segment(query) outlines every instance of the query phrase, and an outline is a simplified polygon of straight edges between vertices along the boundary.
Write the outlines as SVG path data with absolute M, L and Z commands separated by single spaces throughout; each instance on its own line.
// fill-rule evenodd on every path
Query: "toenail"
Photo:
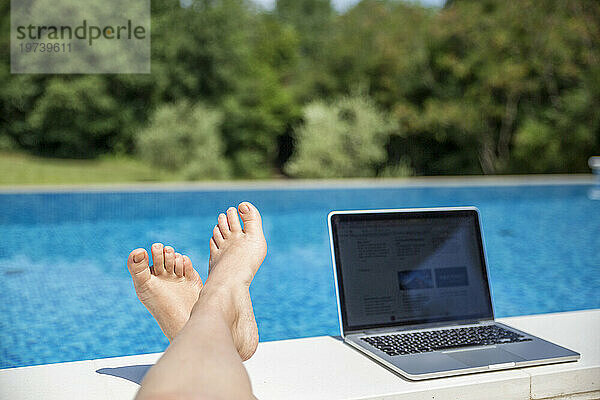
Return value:
M 156 243 L 152 246 L 154 247 L 152 248 L 159 249 L 161 245 L 159 243 Z
M 133 261 L 137 263 L 143 260 L 144 258 L 144 257 L 143 253 L 138 253 L 133 256 Z
M 249 209 L 248 205 L 244 204 L 241 204 L 240 207 L 240 212 L 244 213 L 249 212 L 250 209 Z

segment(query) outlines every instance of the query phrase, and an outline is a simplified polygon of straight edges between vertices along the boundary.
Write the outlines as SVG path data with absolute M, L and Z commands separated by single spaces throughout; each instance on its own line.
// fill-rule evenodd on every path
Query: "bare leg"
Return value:
M 238 208 L 244 225 L 242 229 L 236 209 L 232 208 L 219 217 L 219 222 L 211 239 L 211 258 L 209 276 L 191 313 L 190 319 L 174 339 L 161 358 L 145 377 L 138 395 L 138 399 L 253 399 L 250 382 L 242 361 L 254 352 L 258 339 L 248 288 L 266 253 L 266 243 L 263 236 L 260 216 L 255 207 L 248 203 L 242 203 Z
M 231 331 L 232 312 L 233 304 L 225 305 L 228 301 L 233 303 L 233 299 L 227 300 L 228 294 L 205 294 L 210 289 L 206 286 L 188 322 L 172 342 L 156 365 L 150 369 L 143 381 L 137 399 L 141 400 L 160 399 L 210 400 L 225 399 L 253 399 L 250 381 L 234 343 Z

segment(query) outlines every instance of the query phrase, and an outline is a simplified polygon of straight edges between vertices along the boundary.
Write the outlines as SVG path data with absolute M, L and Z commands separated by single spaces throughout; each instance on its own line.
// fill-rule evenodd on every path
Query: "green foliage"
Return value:
M 414 175 L 414 170 L 410 165 L 409 161 L 405 159 L 406 160 L 401 160 L 395 164 L 387 166 L 379 172 L 378 177 L 385 178 L 393 178 L 406 177 Z
M 556 109 L 551 108 L 537 117 L 533 117 L 524 121 L 515 134 L 514 154 L 515 162 L 520 164 L 522 169 L 534 172 L 586 171 L 582 164 L 593 149 L 598 149 L 600 138 L 600 113 L 596 112 L 600 101 L 600 90 L 592 92 L 587 88 L 582 87 L 570 91 L 563 96 Z M 596 74 L 596 78 L 600 78 L 600 74 Z M 530 156 L 535 153 L 535 157 Z
M 292 68 L 292 74 L 288 78 L 289 90 L 299 102 L 306 103 L 326 96 L 335 85 L 336 78 L 324 68 L 330 56 L 328 45 L 335 28 L 335 14 L 330 0 L 277 0 L 274 14 L 283 26 L 292 28 L 297 36 L 297 50 L 301 56 Z
M 103 155 L 140 155 L 171 170 L 184 171 L 189 179 L 234 177 L 261 178 L 281 175 L 311 177 L 436 175 L 441 174 L 588 172 L 587 157 L 600 153 L 600 24 L 600 3 L 594 0 L 450 1 L 441 9 L 426 8 L 414 3 L 394 0 L 363 0 L 343 14 L 334 12 L 330 0 L 277 0 L 274 11 L 263 11 L 248 0 L 195 0 L 185 9 L 175 0 L 152 0 L 152 73 L 148 75 L 14 75 L 10 73 L 10 0 L 0 0 L 0 53 L 4 56 L 0 65 L 0 146 L 53 157 L 94 158 Z M 185 167 L 167 152 L 152 156 L 157 143 L 167 143 L 170 136 L 174 142 L 188 140 L 216 150 L 210 154 L 187 156 Z M 343 106 L 353 110 L 358 119 L 351 121 L 340 117 Z M 135 132 L 145 132 L 147 139 L 138 138 Z
M 438 13 L 398 2 L 365 0 L 338 20 L 339 26 L 331 47 L 330 68 L 339 78 L 336 92 L 347 93 L 355 84 L 366 90 L 380 104 L 390 111 L 403 128 L 405 136 L 393 139 L 388 147 L 390 158 L 397 161 L 406 160 L 420 174 L 547 172 L 589 171 L 585 162 L 589 156 L 600 151 L 599 132 L 594 111 L 588 105 L 598 97 L 600 88 L 592 83 L 598 73 L 595 67 L 600 59 L 600 3 L 591 1 L 532 1 L 504 2 L 495 0 L 477 1 L 451 1 Z M 542 125 L 549 129 L 546 133 L 538 129 Z M 578 110 L 572 110 L 575 104 L 581 104 Z
M 312 58 L 318 57 L 323 45 L 327 41 L 327 37 L 331 30 L 334 14 L 330 0 L 277 0 L 276 5 L 275 13 L 281 20 L 295 28 L 299 34 L 301 39 L 301 49 L 304 54 Z
M 14 150 L 18 149 L 17 148 L 16 144 L 9 135 L 0 135 L 0 152 L 6 152 Z
M 105 81 L 98 76 L 87 76 L 74 79 L 67 84 L 61 79 L 51 79 L 47 84 L 43 95 L 38 97 L 27 117 L 27 123 L 30 130 L 22 139 L 25 143 L 35 147 L 43 154 L 51 154 L 62 157 L 69 157 L 76 158 L 104 153 L 112 148 L 119 134 L 121 112 L 114 98 L 107 93 Z M 29 135 L 33 132 L 43 132 L 43 135 Z
M 237 177 L 267 177 L 272 175 L 278 155 L 277 143 L 279 137 L 285 133 L 287 124 L 293 121 L 299 110 L 292 97 L 283 87 L 282 81 L 285 77 L 285 71 L 297 56 L 297 41 L 294 32 L 279 25 L 271 18 L 254 13 L 246 2 L 239 0 L 227 0 L 216 2 L 208 0 L 196 0 L 188 9 L 180 8 L 172 10 L 157 18 L 161 22 L 154 33 L 160 38 L 155 46 L 153 67 L 160 83 L 160 99 L 171 101 L 186 99 L 208 103 L 220 109 L 225 115 L 221 133 L 224 140 L 225 154 L 231 162 Z
M 466 125 L 461 121 L 444 119 L 447 141 L 459 144 L 466 138 L 476 145 L 471 152 L 477 154 L 481 171 L 485 173 L 538 172 L 587 172 L 587 158 L 599 150 L 597 117 L 587 103 L 598 97 L 599 87 L 590 83 L 598 73 L 596 66 L 600 55 L 598 21 L 600 10 L 598 3 L 582 1 L 526 1 L 502 5 L 496 2 L 488 1 L 479 3 L 455 2 L 441 18 L 434 36 L 438 44 L 432 50 L 432 59 L 442 88 L 461 97 L 462 105 L 453 96 L 438 96 L 437 108 L 431 107 L 430 115 L 443 115 L 444 108 L 451 104 L 470 116 Z M 442 23 L 453 28 L 441 28 Z
M 262 80 L 248 80 L 235 95 L 230 96 L 224 101 L 223 108 L 225 113 L 224 136 L 229 144 L 228 152 L 234 163 L 236 175 L 243 177 L 260 178 L 271 176 L 273 172 L 269 166 L 274 166 L 278 153 L 277 142 L 278 136 L 285 131 L 286 125 L 297 112 L 291 96 L 279 87 L 276 78 L 273 73 L 267 66 L 263 66 Z
M 217 179 L 228 178 L 230 174 L 229 164 L 223 155 L 223 146 L 219 133 L 219 129 L 222 122 L 222 114 L 218 111 L 213 110 L 201 105 L 192 105 L 185 101 L 174 104 L 166 104 L 157 109 L 151 118 L 149 126 L 140 132 L 137 137 L 138 152 L 141 158 L 150 164 L 174 172 L 179 172 L 187 179 L 193 180 L 204 179 Z
M 304 123 L 296 132 L 296 153 L 285 167 L 285 171 L 291 176 L 303 178 L 369 177 L 376 176 L 378 168 L 385 163 L 387 155 L 384 146 L 389 136 L 395 129 L 395 124 L 389 121 L 388 117 L 378 110 L 372 102 L 362 97 L 353 97 L 339 99 L 330 105 L 317 101 L 306 106 L 304 110 Z
M 591 60 L 581 60 L 577 53 L 582 50 L 582 42 L 588 40 L 591 44 L 598 39 L 598 32 L 582 30 L 578 25 L 592 22 L 581 7 L 583 3 L 572 1 L 529 1 L 500 3 L 493 1 L 472 2 L 456 1 L 437 17 L 432 26 L 432 45 L 430 51 L 430 64 L 438 89 L 425 104 L 424 113 L 418 116 L 421 127 L 431 131 L 436 130 L 442 136 L 444 144 L 451 143 L 466 153 L 475 154 L 477 158 L 464 158 L 463 164 L 474 172 L 495 173 L 517 172 L 514 159 L 515 133 L 525 127 L 531 133 L 531 120 L 538 120 L 543 114 L 554 113 L 571 90 L 582 84 L 581 79 L 591 74 Z M 564 168 L 540 169 L 549 172 L 581 170 L 590 154 L 583 150 L 577 164 Z M 556 163 L 548 160 L 538 160 L 539 165 Z M 598 56 L 597 43 L 589 49 Z M 566 133 L 555 129 L 554 135 L 562 136 Z M 563 158 L 562 154 L 547 154 L 552 157 Z

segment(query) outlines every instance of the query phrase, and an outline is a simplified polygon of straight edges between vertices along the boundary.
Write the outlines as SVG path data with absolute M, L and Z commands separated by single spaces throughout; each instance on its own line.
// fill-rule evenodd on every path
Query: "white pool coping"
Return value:
M 416 382 L 410 382 L 394 374 L 333 337 L 317 337 L 260 343 L 257 351 L 253 358 L 245 363 L 256 395 L 261 400 L 275 399 L 356 400 L 376 399 L 385 400 L 413 399 L 460 400 L 564 399 L 577 400 L 600 399 L 600 309 L 583 311 L 504 318 L 501 321 L 581 353 L 581 359 L 577 362 L 484 373 Z M 139 387 L 138 383 L 145 372 L 160 357 L 160 353 L 0 370 L 0 398 L 14 400 L 95 399 L 132 399 Z
M 499 175 L 483 176 L 479 175 L 385 178 L 355 179 L 329 179 L 317 180 L 283 179 L 240 181 L 167 182 L 145 183 L 86 184 L 42 185 L 14 185 L 0 186 L 0 194 L 58 193 L 71 192 L 139 192 L 190 191 L 212 191 L 229 190 L 233 191 L 250 190 L 291 190 L 314 189 L 379 188 L 426 187 L 457 187 L 490 186 L 545 185 L 563 185 L 592 184 L 598 181 L 593 174 L 541 174 L 537 175 Z

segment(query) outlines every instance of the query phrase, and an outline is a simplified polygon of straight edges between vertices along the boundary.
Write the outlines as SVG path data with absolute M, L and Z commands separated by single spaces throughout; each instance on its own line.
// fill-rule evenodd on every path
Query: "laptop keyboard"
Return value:
M 487 325 L 483 326 L 476 326 L 443 330 L 423 331 L 408 333 L 365 337 L 360 339 L 391 356 L 403 355 L 436 351 L 469 346 L 480 346 L 510 343 L 528 341 L 532 340 L 522 335 L 495 325 Z

